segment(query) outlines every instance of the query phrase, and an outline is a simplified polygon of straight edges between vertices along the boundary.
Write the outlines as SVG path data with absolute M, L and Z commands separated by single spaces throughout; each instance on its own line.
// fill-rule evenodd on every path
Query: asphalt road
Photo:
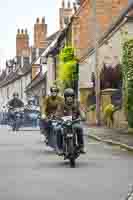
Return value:
M 0 130 L 0 200 L 72 200 L 124 200 L 128 191 L 129 184 L 133 184 L 133 155 L 117 147 L 110 146 L 91 140 L 86 137 L 86 142 L 87 154 L 80 157 L 77 161 L 77 165 L 75 169 L 71 169 L 68 162 L 59 157 L 50 149 L 45 146 L 38 131 L 21 131 L 16 134 L 2 127 Z

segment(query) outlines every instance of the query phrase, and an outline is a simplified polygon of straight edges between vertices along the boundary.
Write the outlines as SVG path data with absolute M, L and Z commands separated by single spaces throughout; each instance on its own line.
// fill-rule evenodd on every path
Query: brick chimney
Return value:
M 19 28 L 16 36 L 16 56 L 28 56 L 29 52 L 29 36 L 26 28 L 24 31 L 22 28 L 21 32 Z
M 73 13 L 73 8 L 71 8 L 70 0 L 67 1 L 67 7 L 65 7 L 65 3 L 64 0 L 62 0 L 62 5 L 59 11 L 59 15 L 60 25 L 60 29 L 63 29 L 66 25 L 67 24 L 68 24 Z
M 47 24 L 45 24 L 45 18 L 42 18 L 41 22 L 38 17 L 36 20 L 36 23 L 34 25 L 34 48 L 45 48 L 45 43 L 47 35 Z

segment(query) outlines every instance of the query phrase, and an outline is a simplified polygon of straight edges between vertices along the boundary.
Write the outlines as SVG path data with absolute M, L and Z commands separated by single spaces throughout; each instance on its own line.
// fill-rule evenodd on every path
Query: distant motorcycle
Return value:
M 11 122 L 12 130 L 15 131 L 19 131 L 19 127 L 20 128 L 23 116 L 23 108 L 13 108 L 11 112 L 12 116 Z
M 40 111 L 33 109 L 26 109 L 25 107 L 24 112 L 24 126 L 28 126 L 37 127 L 39 125 L 40 117 Z

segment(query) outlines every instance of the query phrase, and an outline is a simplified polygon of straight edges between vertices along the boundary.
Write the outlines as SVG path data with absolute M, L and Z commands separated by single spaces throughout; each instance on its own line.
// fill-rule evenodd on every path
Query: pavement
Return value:
M 110 129 L 106 127 L 100 126 L 102 127 L 95 127 L 97 126 L 91 127 L 90 127 L 86 125 L 85 126 L 85 132 L 87 133 L 89 137 L 94 139 L 98 141 L 101 141 L 107 143 L 111 145 L 116 145 L 120 146 L 120 147 L 132 152 L 133 152 L 133 134 L 127 132 L 127 130 L 123 129 Z
M 77 200 L 98 200 L 96 199 L 105 200 L 125 200 L 127 196 L 129 187 L 133 182 L 133 175 L 132 171 L 133 167 L 133 155 L 117 146 L 113 146 L 97 141 L 93 140 L 86 135 L 85 138 L 87 153 L 79 157 L 76 162 L 76 168 L 74 169 L 70 168 L 68 161 L 64 161 L 62 157 L 58 157 L 53 150 L 45 146 L 43 139 L 38 131 L 20 131 L 15 133 L 5 127 L 1 127 L 0 132 L 0 200 L 66 200 L 70 199 Z

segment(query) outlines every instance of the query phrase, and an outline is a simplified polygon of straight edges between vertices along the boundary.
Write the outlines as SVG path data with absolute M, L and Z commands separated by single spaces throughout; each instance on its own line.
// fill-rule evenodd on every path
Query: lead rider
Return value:
M 85 113 L 82 111 L 79 102 L 76 100 L 74 90 L 71 88 L 66 88 L 64 92 L 64 104 L 62 108 L 62 115 L 65 116 L 72 116 L 72 120 L 73 118 L 74 120 L 79 118 L 83 121 L 87 120 L 86 119 Z M 79 147 L 81 153 L 85 153 L 84 147 L 83 130 L 82 125 L 79 123 L 75 123 L 74 125 L 73 123 L 73 128 L 77 135 L 77 139 Z M 62 134 L 60 127 L 57 127 L 56 131 L 57 135 L 57 150 L 58 154 L 62 155 L 62 148 L 63 150 L 62 141 L 63 141 Z

